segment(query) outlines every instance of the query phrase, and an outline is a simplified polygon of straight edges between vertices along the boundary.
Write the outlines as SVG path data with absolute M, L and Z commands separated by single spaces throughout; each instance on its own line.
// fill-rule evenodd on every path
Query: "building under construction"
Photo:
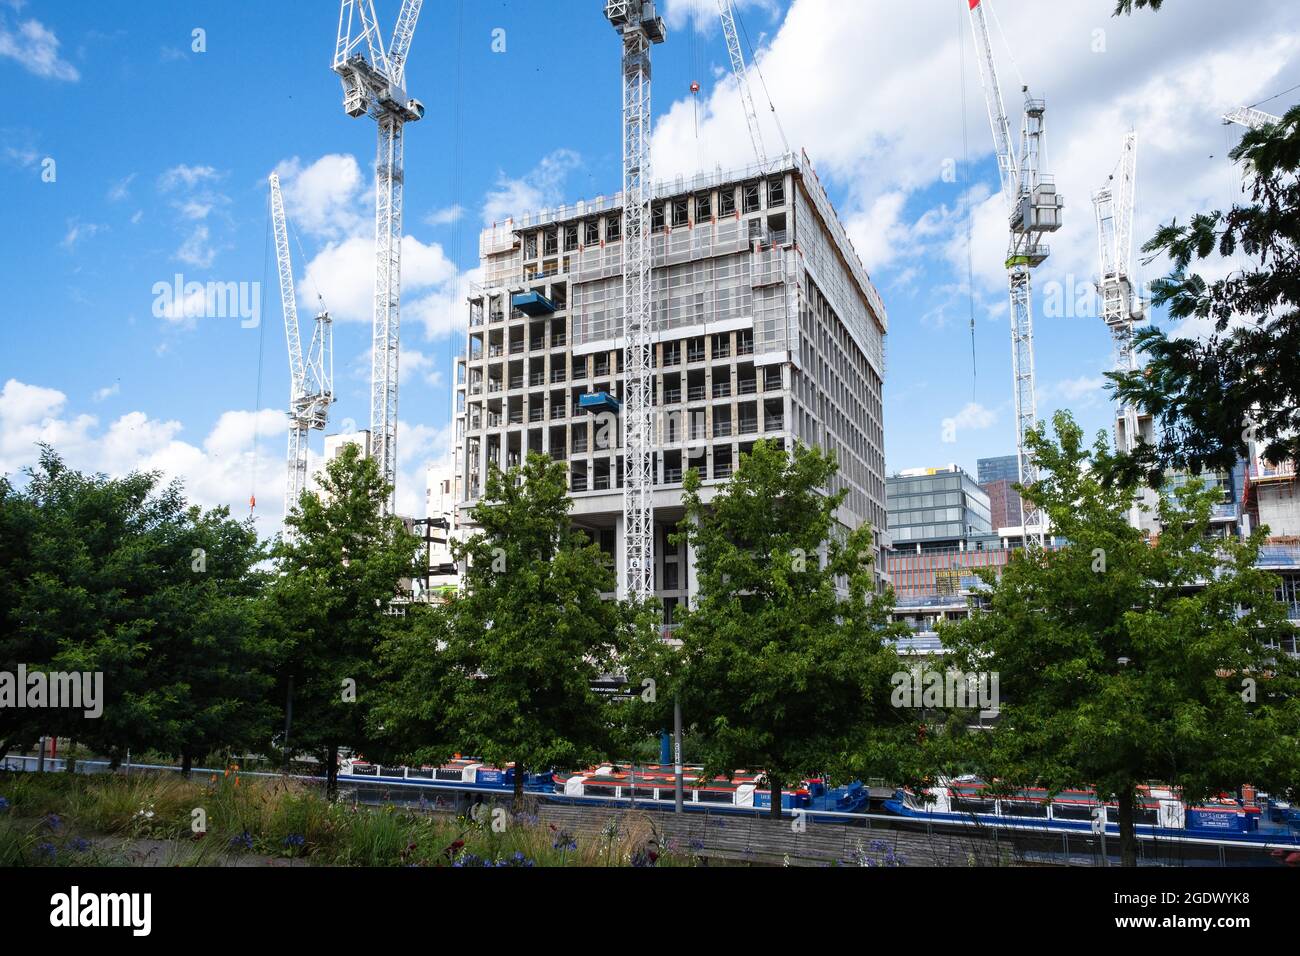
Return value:
M 886 543 L 882 397 L 886 311 L 806 156 L 789 156 L 735 173 L 706 175 L 656 186 L 651 206 L 653 340 L 655 593 L 664 602 L 666 621 L 696 586 L 688 555 L 666 541 L 682 516 L 682 478 L 689 468 L 699 469 L 706 501 L 760 437 L 789 448 L 797 441 L 836 452 L 841 467 L 834 486 L 848 491 L 838 517 L 846 527 L 872 526 L 878 553 Z M 623 358 L 621 199 L 618 195 L 520 217 L 484 230 L 479 244 L 484 283 L 470 298 L 465 352 L 457 359 L 455 381 L 457 497 L 460 523 L 468 529 L 468 510 L 481 495 L 490 462 L 506 470 L 534 451 L 567 464 L 575 525 L 587 530 L 616 561 L 623 581 Z

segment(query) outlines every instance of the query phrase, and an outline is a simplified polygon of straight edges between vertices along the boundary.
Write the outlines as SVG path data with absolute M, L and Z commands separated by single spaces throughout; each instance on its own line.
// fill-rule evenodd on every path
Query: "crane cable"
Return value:
M 972 370 L 972 401 L 976 399 L 978 370 L 976 352 L 976 327 L 973 276 L 973 221 L 974 207 L 971 195 L 970 178 L 970 156 L 968 122 L 964 34 L 964 25 L 966 14 L 959 10 L 957 25 L 957 40 L 959 51 L 959 61 L 963 151 L 962 175 L 965 201 L 967 205 L 966 225 L 967 281 Z
M 750 60 L 759 77 L 765 98 L 783 144 L 783 152 L 787 155 L 790 151 L 789 144 L 775 107 L 771 99 L 757 55 L 750 41 L 745 23 L 739 12 L 733 9 L 734 18 L 739 24 L 750 54 Z

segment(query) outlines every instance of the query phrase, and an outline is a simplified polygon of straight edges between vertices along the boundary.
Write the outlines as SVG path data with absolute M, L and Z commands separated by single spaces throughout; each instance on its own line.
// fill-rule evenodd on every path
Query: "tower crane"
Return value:
M 654 590 L 653 468 L 653 411 L 651 391 L 653 379 L 651 283 L 652 253 L 649 236 L 650 205 L 652 188 L 650 144 L 651 126 L 651 46 L 665 41 L 665 28 L 652 0 L 606 0 L 604 14 L 622 39 L 623 277 L 622 299 L 624 322 L 624 523 L 625 581 L 620 582 L 627 598 L 650 599 Z
M 758 119 L 748 79 L 746 66 L 737 31 L 734 11 L 731 0 L 717 0 L 722 25 L 732 67 L 745 113 L 750 136 L 757 159 L 760 165 L 766 164 L 766 154 Z
M 341 0 L 340 18 L 332 68 L 342 81 L 345 113 L 355 118 L 368 113 L 378 124 L 378 144 L 375 168 L 376 212 L 376 264 L 372 326 L 371 427 L 371 449 L 386 483 L 396 485 L 396 442 L 400 313 L 400 268 L 404 174 L 403 153 L 404 123 L 417 121 L 424 116 L 424 106 L 405 92 L 405 66 L 423 0 L 403 0 L 391 42 L 385 46 L 371 0 Z M 391 510 L 391 498 L 384 507 Z
M 1056 191 L 1053 178 L 1042 171 L 1045 164 L 1045 101 L 1030 96 L 1027 87 L 1022 87 L 1024 99 L 1018 156 L 1013 150 L 1010 125 L 998 80 L 985 9 L 990 0 L 968 0 L 979 69 L 990 121 L 1003 196 L 1008 208 L 1010 238 L 1005 266 L 1008 271 L 1018 467 L 1020 484 L 1027 487 L 1037 481 L 1037 467 L 1025 444 L 1025 434 L 1037 425 L 1031 284 L 1031 270 L 1046 260 L 1050 250 L 1042 241 L 1043 234 L 1060 228 L 1062 198 Z M 1045 534 L 1045 517 L 1027 498 L 1024 502 L 1023 521 L 1026 544 L 1033 538 L 1041 543 Z
M 323 430 L 327 424 L 329 407 L 334 402 L 333 387 L 332 319 L 324 308 L 316 315 L 314 331 L 305 357 L 302 349 L 284 203 L 278 174 L 273 172 L 269 177 L 273 229 L 291 379 L 286 489 L 284 505 L 285 516 L 297 504 L 306 487 L 308 466 L 308 439 L 310 430 Z
M 1131 131 L 1125 135 L 1119 163 L 1105 185 L 1092 196 L 1097 225 L 1100 269 L 1097 286 L 1101 302 L 1101 316 L 1113 336 L 1115 372 L 1136 371 L 1137 359 L 1133 346 L 1133 331 L 1144 316 L 1144 306 L 1136 291 L 1133 263 L 1133 221 L 1135 202 L 1137 133 Z M 1118 411 L 1115 430 L 1116 451 L 1132 452 L 1140 439 L 1151 435 L 1151 416 L 1141 413 L 1130 403 L 1125 403 Z M 1141 527 L 1141 513 L 1135 500 L 1129 522 L 1135 527 Z
M 1251 129 L 1257 129 L 1267 125 L 1277 124 L 1281 121 L 1280 117 L 1252 108 L 1243 106 L 1234 108 L 1223 115 L 1223 121 L 1225 125 L 1234 124 L 1242 125 Z

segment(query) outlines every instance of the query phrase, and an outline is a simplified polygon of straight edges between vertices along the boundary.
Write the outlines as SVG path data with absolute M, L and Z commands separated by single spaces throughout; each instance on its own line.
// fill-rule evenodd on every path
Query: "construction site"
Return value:
M 999 60 L 1015 63 L 1012 51 L 996 54 L 988 0 L 969 2 L 970 41 L 987 112 L 1006 223 L 1005 268 L 1011 351 L 1015 454 L 981 460 L 979 482 L 957 466 L 886 470 L 884 409 L 888 313 L 806 151 L 790 148 L 769 96 L 766 105 L 783 145 L 769 156 L 750 75 L 760 67 L 731 0 L 717 0 L 716 8 L 754 159 L 743 167 L 656 180 L 652 163 L 651 60 L 668 31 L 653 0 L 606 0 L 602 11 L 620 50 L 622 181 L 611 193 L 512 214 L 483 228 L 478 243 L 478 281 L 456 309 L 465 333 L 453 361 L 451 461 L 427 476 L 426 514 L 405 517 L 428 553 L 428 574 L 409 582 L 414 600 L 444 600 L 459 584 L 452 543 L 473 532 L 471 510 L 481 501 L 489 468 L 510 469 L 534 452 L 566 465 L 573 523 L 599 544 L 616 570 L 619 596 L 660 599 L 665 628 L 697 591 L 691 553 L 669 541 L 683 517 L 683 479 L 694 468 L 706 503 L 760 438 L 787 450 L 799 442 L 835 453 L 840 468 L 829 491 L 846 493 L 837 519 L 845 529 L 871 528 L 878 589 L 893 585 L 903 604 L 965 602 L 977 586 L 976 567 L 1001 568 L 1018 548 L 1053 546 L 1053 530 L 1034 504 L 1015 491 L 1039 478 L 1024 436 L 1040 422 L 1035 362 L 1033 274 L 1051 255 L 1046 239 L 1062 227 L 1065 203 L 1048 163 L 1046 101 L 1022 82 L 1020 103 L 1008 105 L 999 76 Z M 396 485 L 404 125 L 422 119 L 425 107 L 405 91 L 405 66 L 422 3 L 404 0 L 390 41 L 385 41 L 370 0 L 342 0 L 333 69 L 343 83 L 345 113 L 376 121 L 375 258 L 369 428 L 327 437 L 327 460 L 350 442 L 378 461 L 385 480 Z M 1091 194 L 1096 230 L 1095 296 L 1113 347 L 1109 367 L 1119 374 L 1140 368 L 1133 338 L 1149 311 L 1133 258 L 1138 132 L 1130 129 L 1119 143 L 1113 173 Z M 271 206 L 292 380 L 286 510 L 308 484 L 308 434 L 326 429 L 334 397 L 331 316 L 321 303 L 307 347 L 300 336 L 284 202 L 273 174 Z M 1211 477 L 1224 494 L 1213 515 L 1219 535 L 1247 534 L 1253 523 L 1270 525 L 1283 597 L 1299 617 L 1295 466 L 1268 462 L 1252 447 L 1250 459 Z M 1113 447 L 1126 454 L 1156 439 L 1152 418 L 1120 403 L 1112 414 Z M 1169 473 L 1162 492 L 1144 488 L 1127 517 L 1150 538 L 1159 536 L 1159 499 L 1186 483 L 1187 475 Z M 1223 123 L 1253 129 L 1278 118 L 1245 106 L 1225 113 Z
M 653 413 L 650 459 L 655 594 L 664 602 L 666 622 L 693 590 L 690 558 L 666 541 L 682 516 L 681 483 L 686 469 L 698 468 L 707 498 L 760 437 L 789 449 L 796 441 L 837 451 L 842 467 L 836 482 L 848 493 L 840 518 L 852 528 L 866 523 L 878 532 L 877 550 L 885 546 L 882 394 L 887 321 L 883 303 L 851 247 L 807 157 L 787 156 L 759 168 L 655 186 L 650 204 L 651 293 L 649 405 Z M 567 463 L 574 518 L 617 562 L 621 572 L 627 530 L 622 503 L 626 481 L 624 409 L 628 399 L 620 197 L 576 204 L 485 229 L 480 242 L 488 285 L 470 300 L 466 348 L 456 371 L 457 465 L 461 521 L 482 493 L 486 468 L 517 466 L 530 451 Z

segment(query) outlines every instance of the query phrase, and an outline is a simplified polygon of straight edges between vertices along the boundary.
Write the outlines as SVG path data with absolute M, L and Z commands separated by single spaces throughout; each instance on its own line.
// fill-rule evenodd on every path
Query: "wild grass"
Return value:
M 648 814 L 627 814 L 603 833 L 575 835 L 528 812 L 514 814 L 493 805 L 471 818 L 392 807 L 367 807 L 327 801 L 318 788 L 295 780 L 246 777 L 234 770 L 186 779 L 173 774 L 140 772 L 104 774 L 0 774 L 0 866 L 37 865 L 230 865 L 240 862 L 302 861 L 315 865 L 383 867 L 394 866 L 496 866 L 549 867 L 690 866 L 699 863 L 693 855 L 662 846 Z

